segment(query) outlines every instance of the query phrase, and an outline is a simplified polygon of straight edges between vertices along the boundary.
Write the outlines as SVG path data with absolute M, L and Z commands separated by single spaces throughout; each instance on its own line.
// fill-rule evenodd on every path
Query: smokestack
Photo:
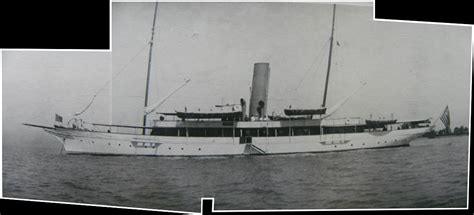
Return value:
M 270 70 L 269 63 L 254 63 L 254 69 L 252 85 L 250 102 L 249 109 L 249 116 L 265 117 L 267 114 L 267 108 L 269 81 Z

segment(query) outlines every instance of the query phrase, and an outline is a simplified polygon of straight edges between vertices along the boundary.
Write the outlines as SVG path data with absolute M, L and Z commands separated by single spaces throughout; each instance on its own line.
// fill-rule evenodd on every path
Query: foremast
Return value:
M 146 108 L 148 105 L 148 101 L 149 85 L 150 77 L 151 63 L 154 39 L 154 34 L 156 19 L 157 12 L 158 2 L 156 2 L 155 5 L 153 21 L 151 36 L 151 38 L 149 42 L 149 54 L 147 72 L 146 87 L 145 92 L 144 107 Z M 143 127 L 142 134 L 145 135 L 146 130 L 146 126 L 147 114 L 144 114 L 143 119 Z
M 328 60 L 327 74 L 326 77 L 324 93 L 322 105 L 323 108 L 325 108 L 326 102 L 327 92 L 329 79 L 331 67 L 332 51 L 333 47 L 334 33 L 335 15 L 336 9 L 336 4 L 334 4 L 333 7 L 332 27 L 331 31 L 330 42 L 330 46 Z
M 289 116 L 299 116 L 304 115 L 308 116 L 319 115 L 321 118 L 321 115 L 326 115 L 326 117 L 333 113 L 334 111 L 330 113 L 326 113 L 326 102 L 328 87 L 329 80 L 331 67 L 332 53 L 334 37 L 335 16 L 336 8 L 336 4 L 334 4 L 333 7 L 332 25 L 331 28 L 330 43 L 328 59 L 327 73 L 326 75 L 324 91 L 323 100 L 321 107 L 322 108 L 314 109 L 291 109 L 291 105 L 289 109 L 284 109 L 285 114 Z

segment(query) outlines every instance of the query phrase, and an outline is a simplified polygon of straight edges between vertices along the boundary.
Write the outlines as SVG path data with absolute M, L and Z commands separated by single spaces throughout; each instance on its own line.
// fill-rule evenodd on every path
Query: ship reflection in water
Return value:
M 200 197 L 215 197 L 215 209 L 277 209 L 292 208 L 299 209 L 360 208 L 429 208 L 466 207 L 468 135 L 432 139 L 424 138 L 416 139 L 407 147 L 371 150 L 367 149 L 343 152 L 258 156 L 206 157 L 169 157 L 61 155 L 59 146 L 50 142 L 36 142 L 22 144 L 4 143 L 4 150 L 10 152 L 5 154 L 3 163 L 4 197 L 11 197 L 150 208 L 200 212 Z

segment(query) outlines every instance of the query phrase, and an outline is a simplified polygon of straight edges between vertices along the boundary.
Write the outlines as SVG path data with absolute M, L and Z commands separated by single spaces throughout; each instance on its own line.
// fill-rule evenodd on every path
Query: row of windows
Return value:
M 151 135 L 166 136 L 179 136 L 202 137 L 255 137 L 278 136 L 289 136 L 291 133 L 291 136 L 314 135 L 320 135 L 321 129 L 319 126 L 314 126 L 312 127 L 303 127 L 269 128 L 198 128 L 156 128 L 152 129 Z M 364 132 L 364 127 L 348 126 L 344 127 L 323 127 L 323 133 L 325 134 L 348 133 Z

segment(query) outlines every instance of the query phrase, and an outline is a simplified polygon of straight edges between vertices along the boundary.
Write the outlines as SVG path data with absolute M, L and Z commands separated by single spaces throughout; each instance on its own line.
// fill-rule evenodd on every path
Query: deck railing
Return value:
M 134 126 L 122 125 L 113 125 L 103 124 L 93 123 L 93 129 L 94 131 L 112 133 L 130 134 L 134 134 L 137 135 L 142 134 L 143 128 L 144 130 L 145 128 L 146 134 L 150 134 L 153 127 Z

